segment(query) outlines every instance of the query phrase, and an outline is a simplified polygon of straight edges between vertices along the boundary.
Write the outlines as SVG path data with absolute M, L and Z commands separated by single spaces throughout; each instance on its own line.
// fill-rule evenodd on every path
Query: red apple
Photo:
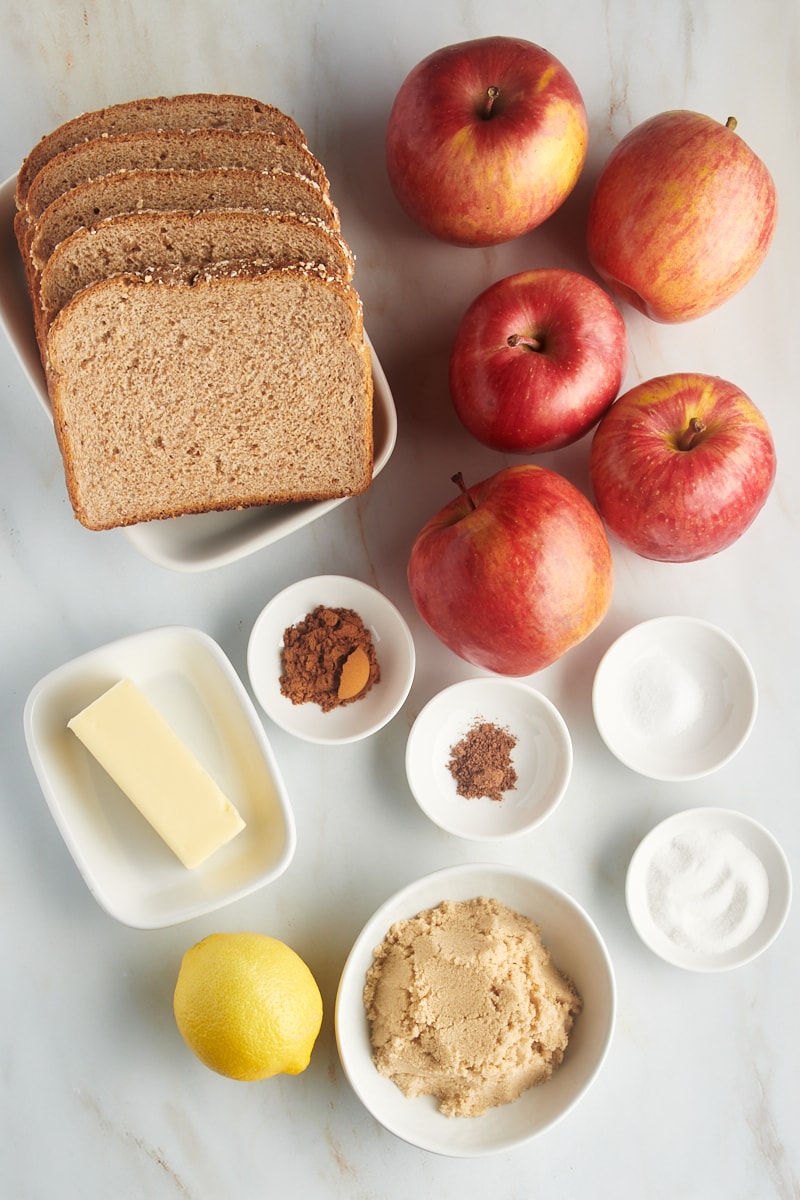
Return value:
M 467 430 L 480 442 L 500 452 L 528 454 L 553 450 L 574 442 L 594 426 L 619 392 L 627 361 L 627 340 L 624 322 L 612 299 L 595 283 L 581 274 L 561 269 L 537 269 L 512 275 L 490 286 L 473 301 L 461 321 L 451 350 L 449 376 L 451 394 L 456 412 Z
M 710 556 L 728 547 L 744 533 L 764 505 L 777 472 L 773 440 L 765 418 L 748 397 L 733 384 L 711 375 L 685 373 L 662 376 L 637 385 L 618 399 L 600 421 L 591 443 L 590 462 L 592 485 L 601 516 L 616 539 L 645 558 L 671 562 L 690 562 Z
M 753 275 L 766 256 L 775 228 L 777 216 L 776 185 L 764 164 L 735 131 L 735 119 L 724 124 L 702 114 L 681 110 L 662 113 L 637 126 L 615 147 L 602 170 L 591 201 L 588 219 L 588 254 L 595 269 L 613 292 L 656 321 L 674 323 L 705 315 L 735 294 Z
M 558 208 L 576 184 L 587 154 L 588 130 L 585 106 L 575 81 L 558 59 L 541 47 L 520 38 L 496 36 L 451 45 L 434 52 L 413 68 L 401 85 L 389 117 L 386 140 L 386 160 L 389 180 L 399 202 L 410 218 L 440 239 L 463 246 L 488 246 L 511 240 L 538 226 Z
M 601 520 L 591 502 L 559 473 L 531 464 L 519 464 L 502 470 L 467 490 L 459 476 L 453 477 L 463 491 L 424 526 L 413 543 L 408 566 L 409 591 L 420 616 L 450 650 L 474 665 L 502 675 L 525 676 L 547 667 L 583 639 L 600 623 L 610 604 L 612 589 L 612 558 Z

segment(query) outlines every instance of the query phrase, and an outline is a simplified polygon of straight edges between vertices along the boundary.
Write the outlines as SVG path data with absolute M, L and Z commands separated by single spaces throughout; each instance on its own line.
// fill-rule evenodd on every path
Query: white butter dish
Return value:
M 264 728 L 242 682 L 218 645 L 203 632 L 189 627 L 167 626 L 136 634 L 88 652 L 47 674 L 30 692 L 24 711 L 25 735 L 30 756 L 49 809 L 84 880 L 100 905 L 119 921 L 137 928 L 159 928 L 209 913 L 268 884 L 284 871 L 294 855 L 296 836 L 292 809 Z M 244 819 L 246 828 L 200 866 L 188 871 L 66 725 L 73 716 L 124 676 L 135 681 L 189 749 L 214 778 Z

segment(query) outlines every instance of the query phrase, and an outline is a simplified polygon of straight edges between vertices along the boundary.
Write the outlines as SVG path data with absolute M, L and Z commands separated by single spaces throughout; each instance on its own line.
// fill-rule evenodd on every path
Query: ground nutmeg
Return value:
M 478 718 L 464 736 L 450 750 L 450 759 L 447 765 L 457 785 L 457 794 L 468 799 L 485 797 L 496 802 L 502 800 L 503 793 L 515 789 L 518 779 L 517 773 L 512 761 L 511 753 L 518 739 L 507 730 L 491 722 Z

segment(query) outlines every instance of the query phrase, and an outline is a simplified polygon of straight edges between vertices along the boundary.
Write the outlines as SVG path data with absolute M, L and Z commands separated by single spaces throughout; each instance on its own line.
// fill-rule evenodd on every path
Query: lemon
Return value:
M 277 939 L 258 933 L 213 933 L 190 948 L 183 957 L 175 989 L 173 1005 L 178 1029 L 189 1047 L 206 1066 L 219 1073 L 237 1080 L 260 1080 L 279 1074 L 298 1074 L 307 1068 L 322 1022 L 323 1009 L 320 991 L 309 968 L 293 949 Z

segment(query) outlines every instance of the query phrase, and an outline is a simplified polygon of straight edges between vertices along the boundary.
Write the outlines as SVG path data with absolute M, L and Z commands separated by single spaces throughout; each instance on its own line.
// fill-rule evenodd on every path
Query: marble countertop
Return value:
M 0 1192 L 13 1200 L 82 1197 L 218 1198 L 276 1195 L 306 1198 L 492 1197 L 789 1200 L 800 1195 L 797 1095 L 800 920 L 795 907 L 778 941 L 758 961 L 728 973 L 698 976 L 663 964 L 637 940 L 626 913 L 622 883 L 636 842 L 661 818 L 699 804 L 737 808 L 767 825 L 796 867 L 800 859 L 800 756 L 797 721 L 800 476 L 791 463 L 800 441 L 800 367 L 796 350 L 800 213 L 799 11 L 779 0 L 672 3 L 496 0 L 490 11 L 461 0 L 404 4 L 208 2 L 115 4 L 9 0 L 0 47 L 0 175 L 9 178 L 40 135 L 78 112 L 138 95 L 195 90 L 243 92 L 282 106 L 297 119 L 326 168 L 354 251 L 368 329 L 394 394 L 399 427 L 394 455 L 369 492 L 271 547 L 213 571 L 183 574 L 145 560 L 122 533 L 90 534 L 73 519 L 52 431 L 7 343 L 0 343 L 0 569 L 3 687 L 0 696 Z M 403 752 L 410 724 L 438 689 L 476 672 L 441 646 L 416 618 L 405 583 L 406 558 L 417 530 L 451 495 L 455 470 L 476 481 L 506 464 L 460 429 L 446 393 L 449 345 L 462 312 L 483 286 L 524 266 L 559 265 L 587 272 L 582 230 L 592 182 L 611 147 L 632 125 L 661 110 L 681 107 L 738 118 L 740 132 L 773 170 L 782 207 L 769 259 L 746 289 L 720 310 L 690 325 L 663 328 L 625 309 L 632 351 L 625 385 L 673 370 L 699 370 L 732 379 L 765 411 L 777 443 L 779 474 L 767 506 L 740 542 L 712 560 L 688 565 L 651 564 L 614 545 L 616 589 L 609 616 L 589 639 L 532 680 L 563 712 L 575 744 L 574 776 L 560 808 L 539 830 L 509 845 L 473 844 L 443 834 L 420 813 L 404 781 Z M 296 810 L 298 840 L 295 860 L 275 884 L 211 916 L 153 932 L 128 928 L 104 913 L 84 885 L 45 805 L 25 748 L 21 714 L 30 687 L 50 669 L 106 641 L 166 623 L 195 625 L 217 639 L 245 681 L 248 632 L 265 601 L 295 579 L 322 573 L 351 574 L 379 588 L 399 606 L 417 640 L 418 670 L 409 698 L 394 721 L 365 743 L 314 750 L 269 725 L 268 733 Z M 520 1151 L 489 1159 L 451 1160 L 416 1150 L 381 1129 L 353 1094 L 338 1063 L 333 1026 L 335 988 L 349 948 L 370 913 L 397 888 L 430 870 L 469 861 L 509 862 L 565 889 L 590 911 L 610 948 L 618 984 L 618 1028 L 603 1072 L 569 1118 Z M 527 36 L 560 56 L 580 84 L 590 116 L 590 158 L 574 194 L 546 226 L 514 244 L 474 252 L 438 244 L 408 224 L 389 193 L 381 151 L 393 96 L 411 65 L 442 44 L 497 32 Z M 759 678 L 760 708 L 751 738 L 734 761 L 706 780 L 657 784 L 627 770 L 604 748 L 591 719 L 590 683 L 604 649 L 632 623 L 669 612 L 696 615 L 720 625 L 742 644 Z M 193 1060 L 176 1031 L 170 1001 L 182 952 L 210 931 L 241 928 L 266 931 L 293 944 L 320 980 L 327 1015 L 310 1066 L 302 1076 L 246 1085 L 218 1077 Z M 588 441 L 544 459 L 585 486 Z

